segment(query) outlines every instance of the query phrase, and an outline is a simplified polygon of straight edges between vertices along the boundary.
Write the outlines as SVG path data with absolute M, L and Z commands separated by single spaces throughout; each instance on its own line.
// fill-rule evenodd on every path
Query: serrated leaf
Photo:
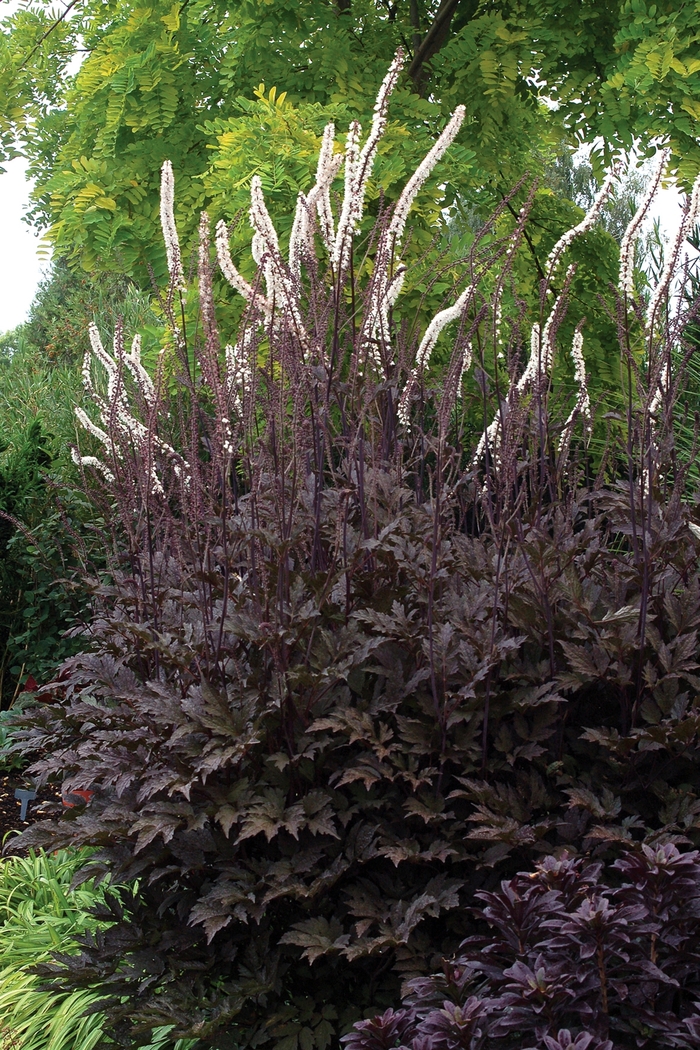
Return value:
M 349 943 L 350 936 L 342 932 L 342 927 L 337 919 L 330 920 L 319 917 L 296 924 L 280 938 L 280 943 L 297 945 L 303 947 L 302 957 L 307 958 L 311 964 L 320 956 L 339 951 Z

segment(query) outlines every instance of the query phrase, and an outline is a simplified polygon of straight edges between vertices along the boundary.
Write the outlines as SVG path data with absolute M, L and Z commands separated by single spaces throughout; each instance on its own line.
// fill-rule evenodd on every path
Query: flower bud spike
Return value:
M 549 254 L 546 265 L 545 274 L 545 280 L 549 286 L 557 270 L 565 251 L 575 239 L 593 227 L 600 215 L 617 177 L 617 169 L 613 168 L 607 175 L 590 208 L 578 224 L 565 232 L 556 243 Z
M 167 263 L 172 285 L 175 290 L 184 292 L 186 289 L 182 267 L 180 247 L 174 215 L 174 176 L 171 162 L 167 159 L 163 164 L 161 174 L 160 212 L 162 232 L 166 249 Z
M 667 149 L 662 152 L 655 172 L 644 196 L 632 219 L 626 229 L 621 242 L 620 251 L 619 285 L 620 291 L 630 297 L 634 294 L 634 244 L 639 234 L 642 223 L 647 214 L 662 181 L 671 151 Z

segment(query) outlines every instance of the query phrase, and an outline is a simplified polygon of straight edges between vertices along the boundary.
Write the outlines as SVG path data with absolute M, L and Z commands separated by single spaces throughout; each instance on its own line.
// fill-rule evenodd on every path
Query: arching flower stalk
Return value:
M 543 363 L 542 356 L 543 339 L 542 338 L 540 325 L 537 321 L 532 327 L 530 337 L 530 353 L 526 367 L 516 385 L 517 392 L 522 393 L 542 372 L 542 367 Z
M 578 390 L 576 402 L 564 425 L 559 443 L 559 452 L 565 461 L 568 452 L 574 425 L 578 418 L 583 418 L 587 424 L 590 419 L 591 412 L 590 399 L 587 384 L 585 361 L 583 354 L 583 335 L 582 330 L 583 320 L 578 323 L 572 340 L 571 355 L 574 365 L 574 375 Z
M 437 313 L 428 326 L 419 346 L 416 356 L 416 362 L 403 391 L 399 401 L 398 412 L 398 419 L 404 425 L 408 424 L 410 400 L 419 377 L 428 365 L 432 352 L 443 329 L 452 322 L 462 317 L 472 299 L 475 290 L 472 285 L 468 285 L 453 305 Z M 471 362 L 471 355 L 466 352 L 462 364 L 462 372 L 460 378 L 460 383 L 465 370 Z
M 335 281 L 339 288 L 344 280 L 352 249 L 364 212 L 365 198 L 379 143 L 386 130 L 389 99 L 398 82 L 404 61 L 403 50 L 399 49 L 381 86 L 376 100 L 371 128 L 365 144 L 360 148 L 361 127 L 357 121 L 350 124 L 344 154 L 334 153 L 335 126 L 331 123 L 324 129 L 314 185 L 309 192 L 298 194 L 287 263 L 282 257 L 277 234 L 266 207 L 260 179 L 256 176 L 251 181 L 252 256 L 262 269 L 266 287 L 264 296 L 242 277 L 231 257 L 226 224 L 220 220 L 216 232 L 217 257 L 223 273 L 231 287 L 246 299 L 266 326 L 291 322 L 308 357 L 310 343 L 302 322 L 301 280 L 305 255 L 314 253 L 314 211 L 318 217 L 318 227 L 322 241 L 329 254 Z M 379 348 L 389 341 L 389 313 L 402 289 L 404 276 L 399 257 L 399 249 L 410 210 L 421 188 L 455 137 L 464 119 L 465 108 L 458 106 L 450 121 L 405 187 L 377 247 L 372 287 L 363 326 L 362 344 L 376 369 L 381 370 L 385 363 Z M 331 208 L 330 187 L 344 166 L 344 192 L 337 225 Z
M 114 464 L 123 458 L 122 445 L 135 444 L 148 466 L 151 493 L 163 495 L 163 486 L 156 468 L 156 453 L 170 461 L 177 476 L 186 476 L 189 470 L 183 459 L 174 448 L 156 435 L 151 420 L 147 426 L 137 418 L 129 402 L 129 396 L 124 381 L 124 369 L 129 370 L 146 407 L 152 414 L 157 412 L 158 404 L 156 386 L 140 362 L 140 337 L 134 337 L 130 354 L 124 351 L 122 326 L 118 324 L 115 331 L 112 356 L 104 348 L 96 324 L 89 325 L 90 348 L 84 360 L 82 370 L 84 387 L 99 410 L 100 424 L 95 423 L 81 406 L 74 409 L 79 424 L 103 445 L 108 459 Z M 108 482 L 114 481 L 114 470 L 95 456 L 83 456 L 74 448 L 71 455 L 76 465 L 89 466 L 100 471 Z M 107 375 L 107 400 L 97 394 L 92 378 L 93 363 L 99 364 Z
M 566 310 L 567 297 L 575 270 L 575 264 L 568 267 L 562 290 L 555 300 L 543 328 L 537 322 L 532 326 L 530 340 L 530 352 L 527 364 L 520 378 L 515 383 L 511 382 L 504 404 L 500 406 L 492 422 L 485 430 L 478 445 L 472 461 L 474 466 L 479 464 L 487 448 L 496 466 L 499 462 L 499 447 L 502 436 L 502 415 L 509 410 L 512 403 L 528 391 L 541 392 L 550 378 L 556 347 L 555 342 L 556 332 Z
M 473 346 L 471 341 L 468 341 L 465 346 L 462 356 L 460 367 L 460 372 L 457 385 L 457 392 L 460 392 L 464 376 L 470 367 L 473 359 Z
M 545 271 L 545 280 L 547 288 L 549 288 L 561 262 L 566 250 L 576 238 L 585 233 L 593 227 L 600 215 L 617 177 L 617 171 L 614 167 L 607 175 L 590 208 L 580 222 L 562 235 L 551 250 L 547 259 Z
M 673 382 L 670 358 L 667 347 L 663 361 L 659 362 L 656 353 L 656 334 L 663 317 L 662 306 L 669 297 L 673 280 L 678 271 L 684 242 L 700 216 L 700 173 L 696 179 L 679 224 L 658 283 L 650 298 L 645 319 L 645 331 L 647 342 L 647 358 L 649 365 L 650 386 L 647 397 L 648 413 L 651 433 L 648 448 L 648 462 L 653 462 L 657 450 L 656 435 L 661 418 L 663 406 L 668 402 Z M 650 492 L 652 483 L 649 467 L 645 466 L 642 472 L 640 484 L 643 497 Z
M 346 145 L 344 157 L 344 193 L 331 260 L 335 271 L 340 274 L 349 258 L 353 236 L 356 231 L 354 216 L 357 210 L 357 203 L 355 199 L 356 175 L 359 156 L 359 140 L 361 129 L 359 122 L 353 121 L 350 126 L 346 139 Z
M 494 347 L 500 360 L 503 356 L 501 348 L 503 343 L 502 334 L 502 325 L 503 303 L 502 297 L 503 291 L 502 283 L 500 281 L 497 290 L 497 296 L 493 313 L 494 318 L 493 323 Z
M 576 268 L 572 263 L 568 268 L 562 290 L 557 297 L 546 320 L 535 356 L 531 355 L 527 368 L 517 385 L 517 389 L 521 393 L 529 386 L 538 386 L 547 381 L 550 375 L 555 353 L 555 337 L 557 329 L 565 312 L 569 288 Z
M 266 206 L 260 177 L 256 175 L 251 179 L 251 198 L 250 221 L 254 231 L 254 254 L 258 263 L 262 264 L 267 290 L 267 300 L 271 308 L 271 314 L 278 312 L 291 318 L 303 344 L 307 343 L 300 311 L 297 302 L 297 291 L 293 286 L 288 268 L 285 264 L 280 251 L 278 236 Z
M 107 432 L 94 423 L 85 411 L 80 406 L 75 406 L 75 414 L 82 427 L 103 444 L 107 449 L 111 449 L 112 443 Z
M 309 219 L 310 205 L 308 199 L 301 191 L 298 195 L 293 224 L 290 237 L 289 254 L 289 265 L 292 276 L 297 283 L 301 280 L 302 267 L 306 251 L 308 247 L 310 223 Z
M 90 467 L 96 470 L 103 475 L 104 479 L 109 483 L 115 482 L 115 477 L 111 470 L 99 458 L 89 455 L 83 457 L 75 447 L 71 451 L 71 457 L 74 463 L 80 467 Z
M 246 327 L 241 340 L 234 345 L 228 344 L 225 348 L 226 378 L 226 390 L 231 402 L 239 416 L 242 415 L 245 398 L 250 392 L 253 376 L 253 369 L 250 361 L 251 347 L 253 343 L 253 332 L 250 327 Z
M 670 392 L 671 380 L 671 372 L 668 359 L 666 359 L 661 366 L 655 386 L 653 394 L 649 402 L 648 412 L 652 420 L 656 421 L 660 410 Z
M 372 286 L 372 290 L 366 315 L 370 320 L 369 326 L 370 334 L 363 341 L 363 347 L 374 364 L 375 370 L 381 374 L 386 369 L 380 348 L 390 346 L 390 312 L 397 300 L 404 283 L 406 268 L 402 265 L 394 274 L 389 283 L 384 278 L 384 271 L 376 267 L 376 276 Z M 393 368 L 393 360 L 389 359 L 386 364 L 389 368 Z M 376 261 L 382 263 L 378 252 Z
M 376 156 L 378 145 L 386 130 L 389 99 L 397 84 L 404 62 L 403 48 L 399 48 L 381 85 L 375 103 L 371 128 L 365 145 L 359 150 L 360 123 L 354 122 L 351 126 L 346 143 L 345 180 L 345 193 L 336 235 L 333 254 L 333 263 L 338 281 L 342 280 L 350 255 L 353 239 L 361 223 L 364 211 L 364 199 Z
M 335 239 L 335 224 L 330 197 L 330 188 L 342 165 L 343 159 L 342 154 L 334 154 L 335 125 L 331 122 L 324 128 L 316 175 L 316 182 L 307 199 L 309 209 L 315 204 L 318 213 L 320 234 L 326 249 L 329 253 L 333 251 Z
M 446 324 L 464 314 L 468 306 L 473 304 L 479 282 L 485 271 L 472 275 L 472 283 L 462 294 L 454 305 L 438 313 L 428 326 L 416 356 L 416 365 L 411 371 L 404 391 L 399 402 L 399 421 L 405 425 L 408 421 L 408 409 L 418 376 L 427 364 L 439 333 Z M 516 226 L 510 235 L 504 255 L 505 265 L 497 281 L 495 292 L 491 300 L 493 323 L 494 345 L 499 358 L 504 355 L 498 349 L 502 344 L 503 293 L 514 255 L 521 240 L 534 195 L 536 183 L 532 185 L 528 199 L 519 210 Z M 472 364 L 472 343 L 470 338 L 461 353 L 458 373 L 449 375 L 447 382 L 450 392 L 448 399 L 461 397 L 463 377 Z M 443 142 L 434 146 L 434 154 L 439 158 L 453 139 L 461 118 L 460 118 L 445 129 Z M 388 240 L 393 250 L 396 243 L 395 237 L 403 234 L 403 224 L 398 224 Z M 447 413 L 441 412 L 441 419 L 448 418 L 453 402 Z M 511 192 L 517 192 L 524 180 Z M 475 328 L 482 318 L 478 317 Z M 490 432 L 495 433 L 497 428 L 492 428 Z
M 133 336 L 131 352 L 124 355 L 123 359 L 147 404 L 152 407 L 156 400 L 156 391 L 155 386 L 149 374 L 141 362 L 141 337 L 138 333 Z
M 623 294 L 632 297 L 634 293 L 634 247 L 644 220 L 657 193 L 667 166 L 670 152 L 667 148 L 661 154 L 656 169 L 643 198 L 638 208 L 626 229 L 620 247 L 619 289 Z
M 678 269 L 681 253 L 685 239 L 690 234 L 700 215 L 700 173 L 695 181 L 690 197 L 687 202 L 673 241 L 671 249 L 667 256 L 661 276 L 649 302 L 646 315 L 646 330 L 649 343 L 649 353 L 651 354 L 654 330 L 659 323 L 662 303 L 667 299 L 673 278 Z
M 216 248 L 218 262 L 224 276 L 231 287 L 236 291 L 260 313 L 269 319 L 271 315 L 271 308 L 265 297 L 257 292 L 250 283 L 244 279 L 235 266 L 230 254 L 228 229 L 224 221 L 220 220 L 216 228 Z
M 487 452 L 496 466 L 500 465 L 500 448 L 502 432 L 502 414 L 503 408 L 497 412 L 492 421 L 485 429 L 476 448 L 472 461 L 472 466 L 477 466 Z
M 162 230 L 166 251 L 168 268 L 172 286 L 175 290 L 184 292 L 186 288 L 182 266 L 180 246 L 174 215 L 174 176 L 171 162 L 167 159 L 163 164 L 161 171 L 160 213 Z
M 204 335 L 203 345 L 199 357 L 203 377 L 212 395 L 216 408 L 216 417 L 219 430 L 218 441 L 221 447 L 225 449 L 231 442 L 229 411 L 230 402 L 226 381 L 222 379 L 219 359 L 220 351 L 220 340 L 216 316 L 211 258 L 210 226 L 208 214 L 204 211 L 200 216 L 198 266 L 200 310 Z
M 464 105 L 458 105 L 448 123 L 401 193 L 386 232 L 386 238 L 391 247 L 392 252 L 396 253 L 400 245 L 411 208 L 423 185 L 430 176 L 441 158 L 455 139 L 462 125 L 466 111 Z
M 381 358 L 376 349 L 377 344 L 386 344 L 389 338 L 388 312 L 395 302 L 403 284 L 403 277 L 397 289 L 395 284 L 400 257 L 400 246 L 410 210 L 421 188 L 455 138 L 463 121 L 465 112 L 464 106 L 458 106 L 450 121 L 407 184 L 400 196 L 386 230 L 381 236 L 377 249 L 371 296 L 364 323 L 363 343 L 380 368 L 382 363 Z

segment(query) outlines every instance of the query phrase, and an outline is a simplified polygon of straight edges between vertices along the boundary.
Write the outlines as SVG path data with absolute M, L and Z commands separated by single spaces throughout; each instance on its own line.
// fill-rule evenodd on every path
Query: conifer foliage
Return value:
M 110 526 L 111 572 L 93 583 L 95 612 L 81 651 L 61 671 L 62 700 L 23 715 L 23 747 L 35 755 L 34 773 L 92 793 L 89 803 L 26 832 L 22 844 L 96 847 L 84 876 L 102 872 L 134 887 L 104 905 L 100 917 L 117 920 L 49 971 L 62 986 L 100 983 L 113 1037 L 132 1047 L 137 1033 L 175 1021 L 172 1037 L 197 1036 L 206 1045 L 322 1050 L 362 1016 L 397 1004 L 402 980 L 428 977 L 476 931 L 469 906 L 478 890 L 500 908 L 497 883 L 558 850 L 625 850 L 630 872 L 640 843 L 692 842 L 700 826 L 697 542 L 682 496 L 685 466 L 672 456 L 672 408 L 683 376 L 674 356 L 694 307 L 667 310 L 673 265 L 648 317 L 628 280 L 617 297 L 621 358 L 629 378 L 625 447 L 611 449 L 594 481 L 586 475 L 585 327 L 575 333 L 575 394 L 553 380 L 571 275 L 567 246 L 594 222 L 610 180 L 582 223 L 553 248 L 543 284 L 540 322 L 525 333 L 510 268 L 526 226 L 531 189 L 506 236 L 498 214 L 483 228 L 465 265 L 464 283 L 421 335 L 395 320 L 403 276 L 401 252 L 410 207 L 460 125 L 458 109 L 388 215 L 380 216 L 369 243 L 358 241 L 364 194 L 402 58 L 399 53 L 384 82 L 367 138 L 354 123 L 340 155 L 327 128 L 313 188 L 298 198 L 288 258 L 283 258 L 260 183 L 253 179 L 250 214 L 257 278 L 247 282 L 231 256 L 226 225 L 216 229 L 217 264 L 246 306 L 237 344 L 221 348 L 212 289 L 212 246 L 207 216 L 200 224 L 201 337 L 192 344 L 179 320 L 184 274 L 173 215 L 174 174 L 167 163 L 162 172 L 162 220 L 172 284 L 165 300 L 172 338 L 152 375 L 118 327 L 110 353 L 93 327 L 83 375 L 99 414 L 78 414 L 92 447 L 74 453 Z M 468 370 L 476 368 L 484 417 L 481 442 L 466 444 L 462 393 Z M 595 1046 L 574 1030 L 585 1006 L 554 1014 L 548 1047 Z M 451 349 L 436 381 L 430 358 L 450 329 Z M 336 210 L 327 187 L 342 165 L 345 193 Z M 623 463 L 623 481 L 605 487 L 605 470 Z M 504 951 L 493 966 L 531 966 Z M 563 896 L 550 917 L 574 922 Z M 601 874 L 596 865 L 580 870 L 586 886 Z M 523 1012 L 519 1034 L 540 1031 Z M 699 205 L 696 191 L 683 222 L 690 224 Z M 557 866 L 538 867 L 538 888 Z M 383 1046 L 404 1038 L 400 1022 Z

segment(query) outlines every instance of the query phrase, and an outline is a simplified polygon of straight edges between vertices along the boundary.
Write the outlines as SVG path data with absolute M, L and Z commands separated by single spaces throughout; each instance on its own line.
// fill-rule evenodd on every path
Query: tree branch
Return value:
M 424 79 L 425 73 L 424 69 L 425 65 L 440 49 L 448 38 L 452 19 L 461 0 L 441 0 L 440 6 L 428 31 L 415 52 L 408 70 L 408 75 L 413 81 L 416 90 L 420 92 Z
M 80 1 L 78 0 L 70 0 L 60 17 L 54 21 L 42 35 L 34 46 L 31 48 L 18 68 L 16 72 L 22 71 L 26 66 L 31 58 L 36 52 L 44 41 L 66 18 L 71 9 Z
M 414 55 L 417 53 L 420 47 L 420 15 L 418 5 L 418 0 L 410 0 L 410 20 L 413 31 L 413 49 Z

